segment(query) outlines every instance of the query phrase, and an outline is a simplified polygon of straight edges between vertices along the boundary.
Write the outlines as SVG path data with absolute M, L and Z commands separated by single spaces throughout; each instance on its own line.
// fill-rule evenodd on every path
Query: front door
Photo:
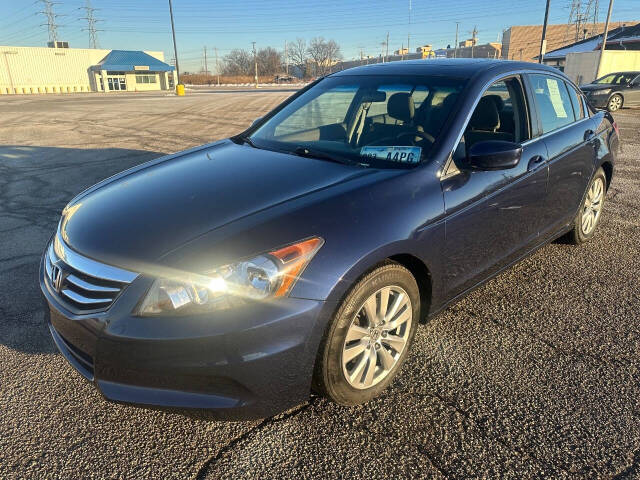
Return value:
M 628 105 L 640 105 L 640 75 L 638 75 L 629 85 L 625 94 L 625 103 Z
M 523 152 L 520 162 L 513 168 L 495 171 L 468 171 L 455 169 L 452 174 L 448 170 L 442 183 L 446 212 L 446 279 L 448 295 L 457 295 L 472 287 L 515 259 L 537 242 L 544 209 L 547 183 L 547 151 L 543 141 L 531 138 L 531 126 L 529 110 L 521 78 L 516 76 L 495 82 L 483 95 L 479 101 L 453 158 L 462 158 L 474 143 L 486 140 L 504 140 L 522 144 Z

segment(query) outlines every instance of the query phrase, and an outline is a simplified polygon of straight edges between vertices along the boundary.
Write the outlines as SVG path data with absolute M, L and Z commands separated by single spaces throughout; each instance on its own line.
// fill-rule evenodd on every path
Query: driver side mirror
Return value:
M 497 170 L 514 168 L 519 163 L 523 150 L 521 145 L 513 142 L 498 140 L 487 140 L 478 142 L 472 145 L 468 152 L 464 167 L 474 170 Z

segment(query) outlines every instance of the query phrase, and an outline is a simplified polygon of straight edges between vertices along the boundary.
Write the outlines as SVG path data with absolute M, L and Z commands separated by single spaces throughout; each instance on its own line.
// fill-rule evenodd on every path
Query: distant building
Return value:
M 409 49 L 407 48 L 402 48 L 397 50 L 393 53 L 396 55 L 401 55 L 399 56 L 406 55 L 409 53 Z
M 580 53 L 593 51 L 601 49 L 602 39 L 602 35 L 599 34 L 552 51 L 548 51 L 544 56 L 544 63 L 548 65 L 556 67 L 562 71 L 564 70 L 567 55 L 570 53 Z M 607 40 L 606 50 L 640 50 L 640 24 L 633 26 L 625 26 L 609 30 Z
M 597 35 L 549 52 L 545 54 L 543 61 L 546 65 L 553 66 L 564 72 L 574 81 L 579 84 L 590 82 L 596 78 L 613 72 L 626 71 L 640 71 L 640 24 L 636 25 L 620 27 L 609 31 L 605 50 L 603 56 L 600 71 L 596 72 L 602 44 L 602 35 Z
M 470 38 L 472 39 L 467 39 L 460 42 L 458 46 L 462 48 L 470 47 L 473 46 L 477 45 L 477 38 Z
M 0 46 L 0 94 L 74 93 L 87 92 L 134 91 L 165 90 L 173 88 L 173 73 L 174 67 L 165 63 L 163 52 L 152 52 L 69 48 L 65 46 L 61 48 Z
M 470 45 L 465 47 L 440 49 L 434 52 L 436 58 L 486 58 L 497 59 L 501 58 L 501 52 L 502 44 L 495 42 L 490 42 L 490 43 L 478 45 Z M 462 44 L 467 42 L 460 42 Z
M 527 25 L 523 26 L 512 26 L 503 33 L 501 54 L 503 59 L 529 61 L 535 61 L 539 53 L 542 34 L 542 25 Z M 546 34 L 547 44 L 546 51 L 548 52 L 565 46 L 574 43 L 576 39 L 575 25 L 561 24 L 559 25 L 548 25 Z M 604 30 L 604 23 L 584 25 L 589 28 L 586 33 L 582 32 L 579 37 L 601 34 Z M 611 22 L 609 28 L 614 29 L 626 25 L 633 25 L 638 22 Z

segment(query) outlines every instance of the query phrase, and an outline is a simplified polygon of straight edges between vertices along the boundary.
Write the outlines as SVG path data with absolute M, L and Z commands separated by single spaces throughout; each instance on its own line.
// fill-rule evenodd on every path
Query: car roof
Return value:
M 555 68 L 537 63 L 505 60 L 487 59 L 427 59 L 398 61 L 359 66 L 337 72 L 330 76 L 369 75 L 437 75 L 469 78 L 481 72 L 494 70 L 498 73 L 507 73 L 528 70 L 538 70 L 558 74 L 562 73 Z
M 640 74 L 640 71 L 620 71 L 618 72 L 610 72 L 599 77 L 600 78 L 606 77 L 612 75 L 636 75 Z

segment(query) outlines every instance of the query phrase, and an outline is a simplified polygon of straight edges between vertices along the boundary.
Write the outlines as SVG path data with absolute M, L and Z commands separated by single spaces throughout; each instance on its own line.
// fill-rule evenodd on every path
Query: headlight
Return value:
M 159 315 L 167 313 L 188 314 L 195 314 L 220 309 L 229 308 L 247 299 L 263 299 L 287 296 L 307 265 L 323 244 L 322 238 L 315 237 L 276 250 L 218 268 L 204 275 L 187 274 L 185 279 L 179 278 L 157 278 L 136 311 L 138 315 L 147 316 Z

